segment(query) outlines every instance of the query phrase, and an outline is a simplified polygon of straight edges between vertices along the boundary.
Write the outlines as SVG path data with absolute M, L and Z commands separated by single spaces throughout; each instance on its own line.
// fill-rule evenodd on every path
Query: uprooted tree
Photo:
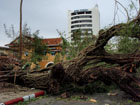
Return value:
M 0 79 L 9 78 L 6 81 L 14 82 L 13 81 L 16 73 L 17 80 L 16 78 L 16 83 L 24 86 L 37 88 L 46 90 L 48 93 L 52 93 L 55 94 L 62 90 L 66 85 L 75 84 L 80 85 L 78 86 L 83 86 L 89 83 L 94 83 L 100 81 L 105 82 L 103 83 L 108 84 L 111 82 L 115 83 L 118 87 L 128 94 L 132 96 L 135 99 L 140 100 L 140 80 L 136 75 L 137 71 L 140 67 L 140 53 L 139 48 L 138 48 L 131 53 L 127 54 L 113 54 L 106 51 L 104 47 L 106 46 L 108 42 L 112 37 L 117 36 L 127 35 L 127 29 L 129 32 L 131 28 L 131 33 L 129 33 L 128 37 L 140 40 L 140 15 L 139 12 L 137 18 L 125 24 L 124 23 L 113 26 L 107 30 L 106 31 L 102 31 L 99 33 L 99 37 L 97 38 L 96 43 L 89 46 L 80 52 L 78 56 L 72 60 L 61 63 L 59 63 L 51 67 L 44 69 L 36 71 L 28 71 L 30 72 L 23 70 L 15 70 L 16 66 L 16 64 L 12 63 L 13 65 L 9 65 L 11 64 L 8 58 L 6 58 L 0 57 L 0 63 L 1 61 L 0 68 L 1 74 L 4 74 L 4 76 L 0 76 Z M 122 30 L 126 30 L 125 31 L 122 35 Z M 129 30 L 125 27 L 128 27 L 129 25 Z M 8 68 L 8 73 L 7 71 L 5 72 Z M 14 69 L 12 66 L 14 65 Z M 6 62 L 8 63 L 3 63 Z
M 140 66 L 140 54 L 139 50 L 135 50 L 133 53 L 129 54 L 111 54 L 107 52 L 104 48 L 109 40 L 113 37 L 116 36 L 121 36 L 121 31 L 127 27 L 125 26 L 131 25 L 131 29 L 133 30 L 132 34 L 129 35 L 130 38 L 135 38 L 139 40 L 140 40 L 140 19 L 138 18 L 126 24 L 120 24 L 113 26 L 109 29 L 105 31 L 100 32 L 97 40 L 95 44 L 89 46 L 79 53 L 79 54 L 75 59 L 61 63 L 59 63 L 49 68 L 44 69 L 37 71 L 31 71 L 29 72 L 21 70 L 14 70 L 14 69 L 7 74 L 7 72 L 3 73 L 9 77 L 9 81 L 13 82 L 15 72 L 16 72 L 17 80 L 16 78 L 16 83 L 24 86 L 37 88 L 46 90 L 48 93 L 52 93 L 54 94 L 59 92 L 64 86 L 68 85 L 73 84 L 73 83 L 78 85 L 81 86 L 85 85 L 89 83 L 94 83 L 98 81 L 101 81 L 105 83 L 113 82 L 114 83 L 121 89 L 132 96 L 134 98 L 138 100 L 140 100 L 140 87 L 140 81 L 135 74 Z M 3 67 L 2 64 L 1 67 Z M 1 79 L 3 78 L 2 76 Z

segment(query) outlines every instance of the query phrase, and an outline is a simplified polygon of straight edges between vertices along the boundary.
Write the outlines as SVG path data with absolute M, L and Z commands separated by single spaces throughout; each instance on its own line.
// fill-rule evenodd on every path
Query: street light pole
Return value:
M 23 0 L 21 0 L 20 3 L 20 43 L 19 48 L 20 46 L 19 51 L 19 58 L 22 59 L 22 6 Z

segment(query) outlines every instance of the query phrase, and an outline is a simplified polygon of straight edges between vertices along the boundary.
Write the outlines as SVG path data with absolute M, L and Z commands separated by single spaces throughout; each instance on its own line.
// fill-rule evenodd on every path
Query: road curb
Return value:
M 14 99 L 11 100 L 3 103 L 0 103 L 0 105 L 12 105 L 17 103 L 20 102 L 28 101 L 37 97 L 45 95 L 45 91 L 41 91 L 37 92 L 33 94 L 28 95 Z

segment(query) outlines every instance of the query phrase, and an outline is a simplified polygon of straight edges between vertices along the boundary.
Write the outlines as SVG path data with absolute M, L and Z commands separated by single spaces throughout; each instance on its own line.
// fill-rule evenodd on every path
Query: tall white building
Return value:
M 98 34 L 100 27 L 100 15 L 98 7 L 98 5 L 95 5 L 95 7 L 90 9 L 83 9 L 71 11 L 70 9 L 68 12 L 68 34 L 69 40 L 70 42 L 72 38 L 71 37 L 72 32 L 76 31 L 76 30 L 80 29 L 83 34 L 86 31 L 88 31 L 88 33 L 93 33 L 93 35 L 98 35 Z

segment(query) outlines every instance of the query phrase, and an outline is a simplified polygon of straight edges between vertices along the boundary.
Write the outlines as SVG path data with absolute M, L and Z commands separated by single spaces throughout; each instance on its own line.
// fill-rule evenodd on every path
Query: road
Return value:
M 123 96 L 127 96 L 121 91 L 119 91 L 119 93 L 117 95 L 113 96 L 111 96 L 106 93 L 96 93 L 92 95 L 83 95 L 89 98 L 86 101 L 81 99 L 76 99 L 80 96 L 78 95 L 71 96 L 71 98 L 63 99 L 59 97 L 61 96 L 50 96 L 36 101 L 32 102 L 29 104 L 27 105 L 130 105 L 128 104 L 132 105 L 131 101 L 127 99 Z M 96 102 L 91 102 L 90 99 L 94 99 L 98 102 L 94 103 Z

